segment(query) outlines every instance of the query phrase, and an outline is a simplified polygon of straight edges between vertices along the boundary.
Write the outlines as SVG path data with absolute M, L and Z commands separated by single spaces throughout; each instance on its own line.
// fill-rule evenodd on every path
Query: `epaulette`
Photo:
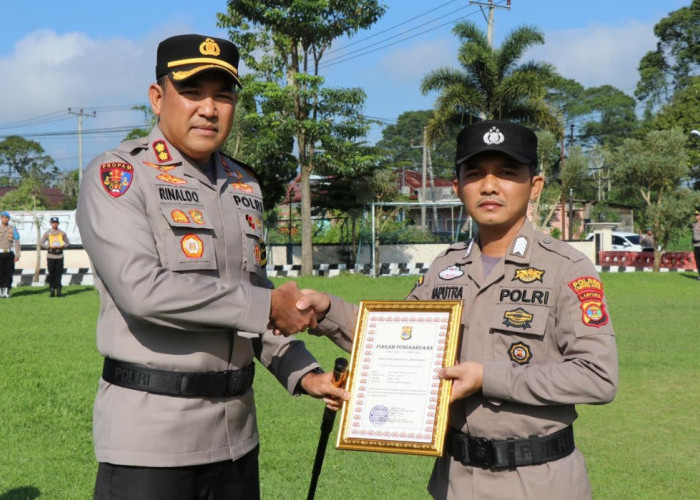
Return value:
M 116 151 L 122 152 L 126 152 L 132 156 L 137 155 L 139 151 L 143 150 L 148 149 L 149 145 L 148 142 L 147 137 L 142 137 L 140 138 L 132 139 L 121 143 L 117 146 Z
M 436 259 L 443 257 L 452 252 L 457 251 L 463 251 L 467 249 L 469 244 L 472 241 L 470 240 L 466 242 L 457 242 L 452 244 L 447 248 L 436 256 Z
M 574 262 L 576 262 L 587 258 L 584 254 L 567 243 L 550 236 L 546 235 L 538 237 L 538 242 L 540 246 L 547 250 L 562 256 Z
M 232 162 L 244 169 L 256 179 L 261 184 L 261 180 L 254 168 L 247 164 L 224 153 L 220 152 L 221 155 Z

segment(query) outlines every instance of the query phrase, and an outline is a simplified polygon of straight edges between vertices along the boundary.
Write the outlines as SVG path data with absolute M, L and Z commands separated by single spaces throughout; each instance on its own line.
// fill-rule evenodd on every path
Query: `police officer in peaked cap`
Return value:
M 301 342 L 272 335 L 269 325 L 287 333 L 315 325 L 314 314 L 294 308 L 300 293 L 293 283 L 274 289 L 265 272 L 266 254 L 261 221 L 264 215 L 259 180 L 251 169 L 218 150 L 230 133 L 240 84 L 237 47 L 228 40 L 189 33 L 163 40 L 157 49 L 156 80 L 148 90 L 150 104 L 159 121 L 147 137 L 125 142 L 93 159 L 84 174 L 76 217 L 85 249 L 90 257 L 101 302 L 97 328 L 97 346 L 105 360 L 94 407 L 94 448 L 99 465 L 94 496 L 98 499 L 125 498 L 133 499 L 259 498 L 258 437 L 253 394 L 254 357 L 271 372 L 291 394 L 307 393 L 315 397 L 342 397 L 348 394 L 332 385 L 330 373 L 325 374 Z
M 577 417 L 575 405 L 585 403 L 599 404 L 611 401 L 617 391 L 618 373 L 616 342 L 603 287 L 592 261 L 571 246 L 536 229 L 526 216 L 529 202 L 537 197 L 544 181 L 537 174 L 537 137 L 531 129 L 506 121 L 481 121 L 465 127 L 457 137 L 455 191 L 479 229 L 474 240 L 452 245 L 438 256 L 406 300 L 433 300 L 447 297 L 463 301 L 462 329 L 456 365 L 442 368 L 438 376 L 453 381 L 445 455 L 436 460 L 428 490 L 436 499 L 587 499 L 592 496 L 584 459 L 575 444 L 573 423 Z M 337 297 L 306 290 L 298 306 L 303 310 L 310 306 L 316 311 L 319 324 L 311 333 L 328 336 L 342 348 L 351 349 L 357 308 Z

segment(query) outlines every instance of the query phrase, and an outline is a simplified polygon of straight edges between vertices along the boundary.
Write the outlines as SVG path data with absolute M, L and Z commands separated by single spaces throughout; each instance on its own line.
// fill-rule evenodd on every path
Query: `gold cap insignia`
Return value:
M 212 56 L 218 56 L 220 53 L 220 49 L 218 45 L 214 40 L 210 38 L 206 38 L 199 46 L 200 53 L 203 55 Z

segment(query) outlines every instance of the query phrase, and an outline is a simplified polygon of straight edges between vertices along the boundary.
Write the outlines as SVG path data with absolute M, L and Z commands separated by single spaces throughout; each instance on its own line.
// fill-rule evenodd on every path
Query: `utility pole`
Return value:
M 72 110 L 72 108 L 68 108 L 68 113 L 78 116 L 78 161 L 79 165 L 78 174 L 78 189 L 79 191 L 82 180 L 83 168 L 82 141 L 82 117 L 96 117 L 96 112 L 94 111 L 91 113 L 86 113 L 82 108 L 77 111 Z
M 422 154 L 422 201 L 424 204 L 427 200 L 426 192 L 427 170 L 428 157 L 427 138 L 427 127 L 423 127 Z M 421 209 L 421 227 L 424 231 L 426 228 L 426 206 L 422 204 Z
M 489 47 L 493 47 L 492 41 L 493 35 L 494 11 L 496 8 L 507 9 L 509 10 L 511 7 L 511 0 L 507 0 L 506 5 L 494 5 L 493 0 L 488 0 L 488 2 L 485 2 L 470 0 L 470 5 L 474 4 L 479 5 L 483 15 L 487 23 L 487 39 Z M 488 17 L 486 14 L 483 7 L 487 7 L 489 10 Z

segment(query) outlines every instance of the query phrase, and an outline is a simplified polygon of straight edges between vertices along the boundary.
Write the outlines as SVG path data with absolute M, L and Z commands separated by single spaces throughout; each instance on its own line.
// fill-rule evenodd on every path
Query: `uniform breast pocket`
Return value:
M 170 270 L 179 271 L 216 270 L 216 258 L 214 246 L 214 232 L 206 214 L 201 207 L 175 208 L 162 205 L 161 209 L 168 223 L 164 228 L 165 266 Z
M 262 217 L 258 212 L 239 210 L 239 222 L 244 234 L 242 241 L 243 260 L 242 265 L 243 270 L 261 275 L 267 263 L 267 257 L 266 246 L 263 237 L 263 232 Z
M 545 332 L 549 314 L 549 307 L 537 305 L 505 304 L 501 303 L 496 306 L 490 319 L 490 332 L 492 336 L 493 356 L 495 361 L 509 360 L 519 364 L 527 364 L 533 360 L 542 363 L 546 357 L 546 343 Z

